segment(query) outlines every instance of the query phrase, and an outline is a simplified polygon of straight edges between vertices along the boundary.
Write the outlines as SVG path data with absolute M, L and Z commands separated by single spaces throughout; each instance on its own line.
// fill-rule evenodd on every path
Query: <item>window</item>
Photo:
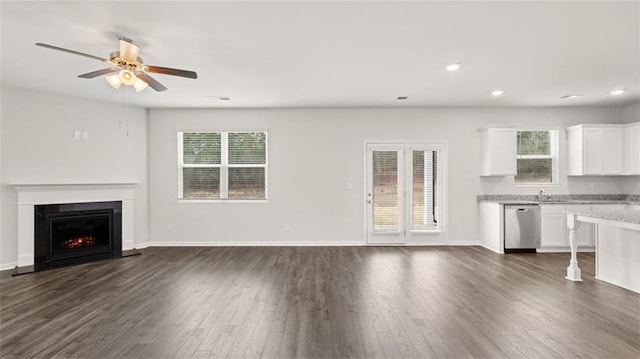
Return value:
M 517 131 L 517 174 L 515 177 L 515 184 L 558 184 L 558 131 Z
M 266 200 L 267 196 L 266 182 L 267 176 L 267 132 L 178 132 L 178 199 L 230 200 Z

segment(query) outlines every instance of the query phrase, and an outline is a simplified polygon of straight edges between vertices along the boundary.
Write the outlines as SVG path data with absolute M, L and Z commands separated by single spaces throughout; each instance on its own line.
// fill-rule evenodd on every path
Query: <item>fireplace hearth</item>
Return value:
M 37 271 L 100 260 L 121 257 L 122 253 L 122 202 L 118 201 L 108 202 L 74 203 L 37 205 L 34 207 L 35 217 L 34 269 Z

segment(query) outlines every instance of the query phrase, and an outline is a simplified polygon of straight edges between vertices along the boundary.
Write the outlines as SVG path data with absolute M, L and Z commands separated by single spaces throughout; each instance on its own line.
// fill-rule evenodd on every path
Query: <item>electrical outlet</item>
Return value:
M 82 139 L 87 139 L 89 136 L 88 132 L 82 132 L 81 135 Z
M 174 228 L 172 224 L 168 224 L 167 227 L 167 231 L 169 232 L 173 232 L 174 230 Z
M 353 188 L 353 184 L 349 182 L 348 182 L 346 183 L 345 184 L 345 190 L 352 190 Z
M 290 232 L 291 231 L 291 227 L 290 224 L 286 224 L 284 225 L 284 229 L 286 232 Z
M 73 137 L 76 141 L 77 140 L 81 139 L 81 131 L 77 130 L 74 130 L 73 133 Z

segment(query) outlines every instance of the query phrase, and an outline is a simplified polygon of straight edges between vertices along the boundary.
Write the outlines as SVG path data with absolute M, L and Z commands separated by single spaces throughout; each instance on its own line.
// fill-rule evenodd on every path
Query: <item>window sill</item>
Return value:
M 178 199 L 178 204 L 187 203 L 264 203 L 264 204 L 268 203 L 268 199 L 260 200 L 229 200 L 207 199 Z

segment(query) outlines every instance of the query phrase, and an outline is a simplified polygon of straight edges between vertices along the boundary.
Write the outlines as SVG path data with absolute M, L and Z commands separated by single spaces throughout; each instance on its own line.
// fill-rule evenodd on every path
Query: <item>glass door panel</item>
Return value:
M 368 230 L 367 243 L 403 243 L 404 239 L 403 212 L 404 195 L 403 182 L 403 145 L 367 145 L 367 168 L 368 172 L 367 179 Z
M 437 229 L 438 220 L 437 216 L 438 212 L 437 193 L 437 151 L 431 151 L 415 150 L 410 152 L 412 153 L 412 162 L 411 197 L 411 221 L 410 226 L 411 230 L 430 230 Z

